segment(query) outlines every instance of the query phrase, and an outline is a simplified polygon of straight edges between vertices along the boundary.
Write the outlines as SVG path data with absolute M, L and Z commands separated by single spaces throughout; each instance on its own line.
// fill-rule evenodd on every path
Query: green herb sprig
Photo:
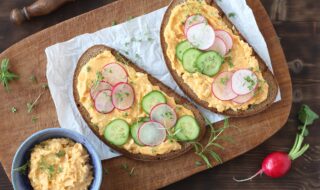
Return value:
M 51 179 L 55 173 L 56 172 L 55 169 L 54 165 L 49 165 L 49 163 L 44 159 L 46 158 L 42 157 L 41 158 L 38 164 L 39 164 L 40 171 L 41 170 L 47 172 L 48 176 L 49 174 L 49 179 Z
M 107 168 L 103 168 L 104 174 L 104 175 L 108 175 L 109 174 L 109 170 Z
M 60 158 L 65 156 L 66 152 L 63 150 L 59 150 L 55 155 Z
M 233 18 L 236 17 L 236 13 L 232 12 L 231 11 L 228 15 L 229 18 Z
M 293 146 L 289 153 L 291 160 L 294 160 L 299 157 L 306 152 L 309 147 L 309 144 L 305 144 L 302 146 L 303 141 L 305 136 L 307 136 L 309 133 L 307 127 L 308 125 L 312 125 L 314 121 L 315 120 L 319 118 L 319 117 L 316 113 L 312 111 L 310 107 L 306 105 L 302 105 L 301 109 L 299 110 L 298 117 L 299 121 L 304 125 L 297 128 L 300 130 L 300 133 L 296 135 L 296 138 Z
M 102 72 L 96 72 L 96 78 L 94 82 L 93 83 L 94 87 L 97 87 L 99 84 L 104 78 L 102 74 Z
M 37 103 L 38 101 L 44 93 L 43 91 L 42 93 L 40 93 L 36 99 L 32 102 L 28 102 L 27 105 L 27 112 L 30 113 L 31 113 L 33 109 Z
M 232 57 L 230 55 L 225 57 L 225 61 L 228 63 L 229 67 L 229 68 L 233 68 L 234 66 L 232 59 Z
M 1 62 L 0 74 L 0 78 L 1 84 L 5 87 L 6 91 L 9 91 L 9 85 L 10 81 L 14 80 L 19 78 L 19 76 L 9 71 L 8 66 L 9 68 L 9 59 L 3 59 Z
M 27 162 L 21 166 L 17 168 L 14 169 L 15 172 L 18 172 L 24 175 L 28 174 L 27 173 L 28 168 L 30 164 L 29 160 L 28 162 Z
M 41 83 L 41 88 L 46 89 L 48 89 L 48 84 L 47 83 L 43 83 L 42 85 Z
M 252 90 L 256 83 L 255 79 L 254 81 L 253 78 L 249 77 L 251 76 L 247 76 L 245 77 L 244 78 L 244 79 L 248 85 L 247 86 L 248 89 L 251 90 Z
M 34 116 L 33 115 L 31 119 L 32 123 L 36 123 L 38 121 L 38 117 Z
M 12 113 L 16 113 L 17 112 L 17 108 L 16 107 L 12 107 L 11 110 Z
M 35 75 L 32 75 L 29 77 L 29 81 L 33 83 L 37 83 L 38 81 Z
M 122 165 L 121 163 L 121 168 L 127 172 L 129 176 L 133 176 L 134 175 L 135 167 L 133 167 L 130 169 L 127 163 L 123 163 Z
M 210 156 L 220 164 L 222 163 L 222 160 L 218 154 L 211 149 L 212 147 L 216 147 L 222 149 L 222 150 L 225 148 L 216 142 L 219 139 L 228 139 L 226 138 L 222 138 L 220 137 L 224 131 L 230 127 L 228 118 L 225 118 L 223 127 L 222 127 L 218 129 L 214 129 L 213 125 L 205 118 L 207 125 L 209 125 L 210 129 L 210 136 L 207 144 L 204 147 L 201 143 L 197 142 L 192 142 L 192 143 L 194 146 L 195 150 L 195 154 L 199 156 L 204 162 L 206 164 L 207 168 L 209 168 L 213 167 L 209 160 L 208 154 Z M 201 162 L 199 161 L 198 161 L 194 164 L 197 166 L 199 166 Z

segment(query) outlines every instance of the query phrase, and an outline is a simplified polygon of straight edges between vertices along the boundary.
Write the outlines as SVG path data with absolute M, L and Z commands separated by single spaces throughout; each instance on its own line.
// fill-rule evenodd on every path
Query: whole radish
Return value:
M 250 180 L 263 173 L 270 177 L 274 178 L 278 178 L 284 176 L 289 170 L 291 166 L 291 162 L 305 153 L 305 151 L 309 148 L 309 144 L 305 144 L 302 146 L 303 141 L 304 137 L 308 135 L 307 125 L 311 125 L 315 119 L 317 119 L 320 117 L 316 113 L 311 110 L 309 106 L 303 105 L 300 110 L 298 118 L 303 125 L 302 128 L 300 125 L 299 129 L 302 130 L 296 136 L 295 142 L 292 148 L 289 153 L 276 151 L 271 153 L 263 160 L 261 169 L 256 173 L 252 176 L 248 178 L 239 180 L 234 178 L 235 182 L 242 182 Z

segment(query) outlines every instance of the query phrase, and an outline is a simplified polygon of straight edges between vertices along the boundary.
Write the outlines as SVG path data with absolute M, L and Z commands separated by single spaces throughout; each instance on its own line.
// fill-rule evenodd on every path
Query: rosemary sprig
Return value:
M 9 82 L 15 79 L 18 79 L 19 78 L 18 75 L 17 75 L 13 73 L 8 70 L 9 64 L 9 59 L 4 59 L 1 61 L 0 76 L 0 80 L 3 86 L 5 87 L 6 91 L 9 91 Z
M 222 163 L 222 160 L 218 154 L 211 149 L 212 147 L 216 147 L 222 149 L 222 150 L 225 148 L 216 142 L 219 139 L 223 139 L 220 137 L 224 131 L 228 128 L 229 128 L 229 122 L 228 118 L 225 118 L 223 127 L 220 128 L 216 130 L 210 122 L 205 118 L 207 125 L 209 125 L 210 129 L 210 136 L 207 144 L 205 145 L 200 144 L 202 143 L 196 142 L 192 142 L 192 143 L 194 146 L 195 150 L 195 154 L 199 156 L 204 162 L 207 166 L 207 168 L 211 168 L 212 166 L 212 164 L 210 163 L 208 155 L 210 156 L 220 164 Z M 199 166 L 201 162 L 199 161 L 197 161 L 196 165 Z

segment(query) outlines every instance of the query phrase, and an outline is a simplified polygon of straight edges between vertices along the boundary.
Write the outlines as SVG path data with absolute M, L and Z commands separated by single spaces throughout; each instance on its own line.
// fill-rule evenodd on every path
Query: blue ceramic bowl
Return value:
M 90 163 L 93 168 L 93 180 L 89 188 L 91 190 L 96 190 L 100 189 L 100 187 L 102 180 L 102 168 L 101 161 L 98 155 L 93 147 L 88 141 L 85 137 L 76 132 L 69 130 L 61 128 L 50 128 L 38 132 L 34 134 L 29 137 L 21 144 L 16 153 L 13 160 L 11 176 L 14 189 L 17 190 L 32 190 L 30 182 L 27 175 L 25 175 L 13 170 L 19 167 L 26 163 L 30 159 L 31 149 L 37 144 L 48 139 L 55 138 L 68 138 L 76 142 L 81 143 L 85 147 L 88 152 L 90 156 Z

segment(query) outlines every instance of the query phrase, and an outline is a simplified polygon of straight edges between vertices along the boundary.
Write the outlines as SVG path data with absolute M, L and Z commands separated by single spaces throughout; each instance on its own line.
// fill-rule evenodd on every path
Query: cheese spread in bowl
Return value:
M 90 143 L 81 135 L 69 130 L 58 128 L 51 129 L 47 129 L 37 132 L 24 141 L 17 151 L 13 160 L 11 176 L 14 189 L 29 189 L 40 190 L 44 189 L 49 190 L 62 190 L 66 189 L 71 190 L 92 190 L 99 189 L 102 179 L 102 168 L 100 158 Z

